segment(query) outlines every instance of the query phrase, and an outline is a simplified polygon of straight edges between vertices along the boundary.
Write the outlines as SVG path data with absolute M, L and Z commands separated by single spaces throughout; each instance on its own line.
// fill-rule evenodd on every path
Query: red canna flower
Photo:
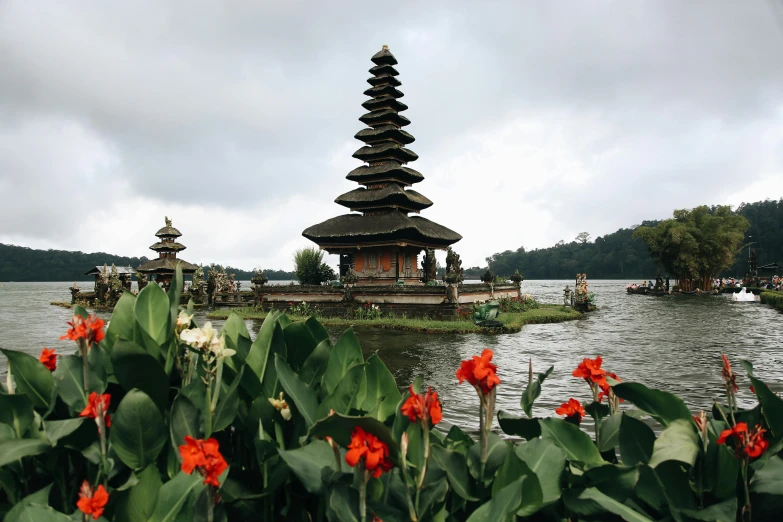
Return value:
M 602 402 L 603 398 L 607 397 L 611 398 L 610 392 L 612 391 L 611 387 L 604 377 L 603 383 L 599 383 L 598 385 L 602 391 L 598 395 L 598 401 Z M 623 381 L 615 374 L 611 372 L 607 372 L 605 377 L 609 377 L 619 382 Z M 619 402 L 624 402 L 624 399 L 619 399 Z
M 554 411 L 559 415 L 563 415 L 570 418 L 574 418 L 577 422 L 581 422 L 581 420 L 586 414 L 586 413 L 581 403 L 577 399 L 571 398 Z
M 586 358 L 578 366 L 574 371 L 572 375 L 575 377 L 585 379 L 591 386 L 595 384 L 601 387 L 606 386 L 606 382 L 605 378 L 607 374 L 605 370 L 601 368 L 602 359 L 599 355 L 593 360 Z
M 57 355 L 54 348 L 43 348 L 41 353 L 39 357 L 39 361 L 50 371 L 53 372 L 56 368 L 56 359 Z
M 490 362 L 494 354 L 491 349 L 484 349 L 480 357 L 475 355 L 470 359 L 461 361 L 461 365 L 456 374 L 460 384 L 466 380 L 486 395 L 497 385 L 501 383 L 496 373 L 497 367 Z
M 110 394 L 99 395 L 95 392 L 92 392 L 88 398 L 88 402 L 83 411 L 78 415 L 81 417 L 87 417 L 95 419 L 97 423 L 102 417 L 107 428 L 111 426 L 111 419 L 108 413 L 110 402 Z
M 724 383 L 730 393 L 735 393 L 740 389 L 736 383 L 736 374 L 732 371 L 730 362 L 729 361 L 725 354 L 721 354 L 723 361 L 722 375 L 723 377 Z
M 102 515 L 109 498 L 109 494 L 101 484 L 94 490 L 85 479 L 79 491 L 79 499 L 77 502 L 78 509 L 88 516 L 92 516 L 94 520 L 98 520 Z
M 442 419 L 442 411 L 437 392 L 433 392 L 430 386 L 426 394 L 416 394 L 410 385 L 409 390 L 410 396 L 401 407 L 401 412 L 408 417 L 411 422 L 415 422 L 418 418 L 424 423 L 431 419 L 432 426 L 438 424 Z
M 733 428 L 722 431 L 716 442 L 718 444 L 725 444 L 729 441 L 733 441 L 735 456 L 738 458 L 756 458 L 762 455 L 770 445 L 764 437 L 765 430 L 759 425 L 756 425 L 752 431 L 749 431 L 746 423 L 742 422 L 738 422 Z
M 190 436 L 185 436 L 185 444 L 178 447 L 182 460 L 181 470 L 190 475 L 196 468 L 204 478 L 203 483 L 216 487 L 220 487 L 219 476 L 229 467 L 219 450 L 219 444 L 213 437 L 205 441 L 201 439 L 195 439 Z
M 755 388 L 752 384 L 749 388 L 751 392 L 755 394 L 756 392 Z
M 355 427 L 352 432 L 352 437 L 345 458 L 346 462 L 352 467 L 356 466 L 362 457 L 364 458 L 365 469 L 373 474 L 375 478 L 380 477 L 383 472 L 392 470 L 394 465 L 389 458 L 389 453 L 388 446 L 371 433 L 367 433 L 361 427 Z
M 97 343 L 103 340 L 105 336 L 103 329 L 104 321 L 95 315 L 84 318 L 79 315 L 74 315 L 68 323 L 71 327 L 64 335 L 59 338 L 62 340 L 67 339 L 75 341 L 81 339 L 85 340 L 88 344 Z

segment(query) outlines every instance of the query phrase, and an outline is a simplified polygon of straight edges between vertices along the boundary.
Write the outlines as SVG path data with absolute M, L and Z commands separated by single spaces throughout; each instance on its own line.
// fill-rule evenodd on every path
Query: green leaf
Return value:
M 472 501 L 479 500 L 475 492 L 475 488 L 467 470 L 467 462 L 464 454 L 456 451 L 452 451 L 441 446 L 433 445 L 431 448 L 431 455 L 433 459 L 446 473 L 450 484 L 455 493 L 464 499 Z
M 178 517 L 186 501 L 192 493 L 197 494 L 204 490 L 203 479 L 197 472 L 190 475 L 183 473 L 179 473 L 161 487 L 159 491 L 150 522 L 173 522 L 184 519 Z M 193 520 L 188 512 L 186 520 Z
M 160 346 L 164 344 L 168 336 L 171 324 L 170 303 L 166 294 L 157 284 L 149 284 L 141 290 L 136 299 L 134 307 L 134 314 L 137 322 L 144 333 L 145 333 Z
M 133 389 L 125 395 L 112 419 L 112 426 L 110 430 L 110 437 L 111 443 L 120 460 L 131 469 L 136 470 L 142 469 L 155 460 L 165 444 L 167 436 L 164 420 L 158 408 L 148 395 L 138 389 Z
M 278 322 L 280 311 L 270 311 L 266 317 L 251 347 L 246 360 L 246 365 L 250 371 L 246 371 L 243 377 L 242 386 L 251 397 L 256 397 L 264 393 L 267 398 L 275 396 L 275 392 L 277 376 L 274 370 L 274 364 L 269 364 L 273 354 L 277 353 L 283 356 L 287 353 L 283 331 Z
M 524 481 L 531 479 L 527 476 L 522 476 L 521 478 L 503 488 L 498 492 L 486 503 L 473 512 L 466 522 L 505 522 L 513 519 L 514 513 L 522 506 L 523 500 L 522 490 Z
M 563 496 L 563 499 L 567 508 L 577 514 L 588 516 L 595 516 L 610 513 L 618 516 L 628 522 L 651 522 L 651 519 L 612 498 L 595 488 L 590 488 L 582 489 L 574 488 L 566 491 Z
M 340 382 L 332 394 L 328 395 L 317 407 L 317 417 L 322 418 L 326 417 L 332 409 L 341 414 L 349 414 L 352 407 L 356 407 L 356 400 L 362 384 L 365 380 L 365 364 L 357 364 L 349 370 Z
M 648 388 L 641 383 L 627 382 L 615 385 L 611 388 L 617 396 L 631 402 L 638 408 L 648 413 L 656 420 L 666 426 L 677 419 L 691 421 L 692 415 L 682 399 L 668 392 Z
M 134 340 L 134 334 L 136 326 L 134 310 L 135 306 L 136 296 L 129 292 L 124 292 L 114 307 L 108 327 L 106 331 L 106 339 L 105 343 L 110 347 L 114 345 L 118 339 Z
M 483 481 L 486 482 L 490 480 L 503 463 L 506 458 L 508 451 L 507 445 L 499 436 L 494 433 L 490 432 L 488 437 L 487 446 L 487 458 L 484 470 Z M 467 456 L 469 470 L 475 479 L 480 480 L 480 470 L 481 444 L 475 444 L 469 448 Z
M 755 472 L 749 484 L 751 492 L 758 494 L 766 494 L 783 496 L 783 459 L 777 456 L 772 456 L 763 467 Z
M 170 430 L 172 446 L 174 450 L 184 443 L 185 436 L 189 435 L 197 439 L 202 437 L 201 424 L 202 426 L 202 418 L 201 411 L 184 395 L 180 393 L 176 397 L 173 402 L 170 414 Z
M 324 494 L 324 484 L 322 478 L 322 469 L 335 466 L 334 452 L 326 441 L 316 440 L 301 448 L 289 451 L 279 450 L 279 454 L 300 482 L 310 494 L 319 495 Z
M 466 455 L 468 450 L 475 442 L 473 439 L 456 425 L 452 425 L 444 441 L 445 446 L 450 449 Z
M 0 422 L 7 424 L 13 428 L 18 438 L 22 438 L 24 434 L 31 425 L 34 417 L 33 405 L 29 398 L 25 395 L 14 394 L 12 395 L 0 394 Z
M 544 505 L 556 502 L 561 497 L 561 480 L 566 464 L 566 453 L 552 441 L 548 439 L 532 439 L 526 443 L 515 445 L 514 454 L 536 475 L 542 494 L 542 501 Z
M 655 435 L 652 429 L 643 422 L 628 415 L 622 415 L 619 437 L 620 455 L 621 460 L 625 465 L 632 466 L 640 463 L 647 464 L 652 456 L 655 440 Z
M 599 451 L 603 453 L 604 452 L 614 450 L 619 444 L 619 434 L 623 413 L 619 413 L 614 415 L 610 415 L 601 422 L 600 433 L 600 444 Z
M 56 445 L 60 439 L 69 435 L 78 429 L 86 419 L 84 416 L 79 418 L 60 420 L 43 421 L 45 434 L 52 446 Z
M 358 493 L 347 485 L 338 483 L 330 492 L 326 511 L 327 518 L 329 522 L 360 522 L 357 508 L 358 504 Z
M 221 334 L 226 338 L 227 346 L 237 352 L 236 355 L 228 360 L 236 359 L 242 364 L 246 359 L 252 344 L 251 338 L 244 321 L 238 314 L 231 313 L 228 319 L 221 329 Z
M 520 459 L 509 446 L 505 460 L 496 475 L 492 488 L 492 496 L 494 497 L 500 494 L 505 487 L 521 479 L 525 479 L 521 485 L 521 493 L 524 500 L 516 515 L 526 517 L 532 515 L 538 511 L 543 505 L 543 494 L 538 478 L 525 462 Z
M 373 411 L 375 417 L 382 421 L 395 414 L 397 406 L 401 399 L 401 395 L 392 374 L 380 359 L 376 353 L 371 355 L 368 359 L 365 367 L 366 381 L 367 385 L 364 403 L 361 409 L 365 411 Z
M 783 436 L 783 400 L 778 395 L 771 391 L 765 383 L 757 378 L 750 372 L 748 372 L 752 384 L 755 390 L 756 395 L 761 405 L 764 416 L 771 431 L 776 438 Z
M 10 366 L 10 370 L 14 378 L 18 391 L 27 396 L 39 412 L 47 412 L 53 407 L 55 398 L 55 383 L 51 373 L 38 359 L 23 352 L 0 349 L 7 358 Z
M 508 435 L 516 436 L 531 440 L 541 437 L 541 427 L 538 419 L 530 419 L 509 414 L 501 410 L 497 416 L 499 424 L 504 433 Z
M 545 379 L 551 375 L 555 366 L 551 366 L 545 373 L 539 373 L 535 379 L 531 380 L 522 395 L 520 403 L 521 407 L 528 417 L 532 417 L 532 410 L 534 402 L 541 394 L 541 386 Z
M 16 439 L 17 435 L 12 427 L 6 423 L 0 422 L 0 441 L 11 440 Z
M 680 512 L 692 520 L 708 522 L 735 522 L 737 518 L 737 497 L 735 496 L 724 501 L 710 506 L 700 510 L 681 510 Z
M 322 385 L 325 389 L 327 394 L 333 393 L 339 383 L 351 367 L 356 364 L 360 364 L 364 362 L 359 341 L 352 328 L 348 328 L 342 335 L 331 350 L 325 372 L 323 376 L 323 381 Z
M 320 342 L 304 362 L 299 372 L 299 376 L 301 380 L 311 387 L 319 382 L 326 368 L 328 361 L 330 352 L 332 348 L 329 339 Z
M 0 467 L 16 461 L 24 457 L 38 455 L 52 448 L 47 440 L 35 439 L 17 439 L 0 442 Z
M 281 385 L 286 393 L 286 398 L 291 400 L 296 407 L 296 409 L 305 421 L 305 425 L 308 429 L 313 426 L 317 420 L 317 415 L 318 401 L 313 390 L 298 378 L 283 358 L 276 354 L 275 357 L 275 368 Z
M 125 390 L 136 388 L 147 394 L 162 412 L 169 410 L 168 409 L 169 379 L 159 362 L 144 349 L 131 341 L 119 340 L 115 345 L 111 353 L 111 358 L 116 378 Z
M 316 341 L 308 327 L 303 322 L 295 322 L 285 327 L 283 331 L 287 348 L 287 362 L 294 371 L 298 371 L 320 341 Z
M 539 419 L 543 437 L 551 440 L 561 448 L 566 454 L 569 460 L 580 462 L 588 466 L 601 465 L 606 464 L 589 435 L 578 428 L 578 427 L 566 422 L 562 419 L 555 418 Z
M 337 413 L 320 420 L 313 425 L 308 434 L 308 438 L 322 438 L 328 435 L 341 446 L 346 447 L 350 444 L 352 430 L 356 427 L 362 428 L 365 432 L 373 434 L 388 446 L 390 459 L 397 465 L 399 465 L 399 448 L 396 442 L 392 438 L 391 432 L 388 427 L 376 419 L 367 417 L 358 417 L 341 415 Z
M 57 391 L 59 396 L 65 404 L 67 404 L 73 412 L 79 412 L 83 410 L 86 404 L 86 396 L 83 386 L 83 370 L 81 358 L 75 355 L 68 355 L 64 356 L 59 356 L 57 367 L 53 375 L 57 383 Z
M 117 492 L 113 494 L 117 499 L 117 503 L 114 509 L 115 517 L 115 522 L 147 522 L 151 516 L 158 498 L 158 492 L 163 485 L 159 472 L 155 465 L 149 465 L 136 475 L 138 483 L 127 491 Z
M 72 522 L 73 519 L 62 513 L 58 512 L 51 507 L 38 504 L 28 504 L 22 508 L 15 520 L 19 522 Z
M 214 414 L 213 423 L 213 433 L 224 429 L 229 426 L 233 422 L 236 415 L 239 404 L 239 395 L 237 389 L 241 381 L 245 367 L 242 367 L 239 374 L 235 377 L 233 382 L 226 390 L 221 392 Z
M 329 336 L 328 332 L 320 322 L 314 317 L 310 317 L 303 323 L 309 329 L 312 336 L 319 344 L 324 341 L 329 341 Z
M 45 506 L 49 504 L 49 493 L 53 485 L 51 484 L 29 495 L 18 502 L 8 512 L 3 519 L 3 522 L 18 522 L 21 520 L 20 516 L 23 509 L 32 504 L 37 504 Z
M 649 463 L 650 467 L 655 468 L 662 462 L 673 460 L 693 466 L 699 453 L 699 437 L 693 424 L 690 420 L 674 420 L 664 429 L 659 437 L 655 440 L 653 453 Z

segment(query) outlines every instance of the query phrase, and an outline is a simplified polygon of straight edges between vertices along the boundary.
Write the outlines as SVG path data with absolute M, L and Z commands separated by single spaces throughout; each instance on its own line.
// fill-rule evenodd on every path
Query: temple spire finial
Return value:
M 164 216 L 166 226 L 169 227 L 173 226 L 172 225 L 172 221 L 166 216 Z

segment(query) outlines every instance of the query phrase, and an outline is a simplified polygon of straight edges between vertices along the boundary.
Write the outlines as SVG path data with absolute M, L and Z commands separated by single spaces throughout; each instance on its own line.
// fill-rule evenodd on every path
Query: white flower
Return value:
M 225 340 L 224 336 L 220 335 L 214 335 L 211 339 L 209 343 L 209 350 L 217 357 L 229 357 L 233 356 L 236 352 L 232 349 L 225 348 Z
M 287 403 L 284 399 L 284 395 L 282 390 L 279 395 L 279 399 L 275 399 L 271 398 L 268 399 L 270 403 L 274 408 L 278 410 L 283 418 L 287 421 L 291 419 L 291 412 Z
M 185 329 L 180 334 L 180 340 L 193 348 L 199 349 L 203 349 L 210 339 L 206 336 L 204 331 L 199 328 L 194 328 L 192 329 Z
M 176 321 L 176 326 L 185 328 L 189 326 L 193 318 L 193 315 L 189 315 L 184 311 L 180 311 Z

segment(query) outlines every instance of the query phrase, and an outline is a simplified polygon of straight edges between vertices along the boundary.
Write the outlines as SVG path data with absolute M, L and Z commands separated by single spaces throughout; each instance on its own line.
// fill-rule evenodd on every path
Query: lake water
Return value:
M 477 400 L 474 390 L 467 383 L 459 387 L 454 374 L 461 361 L 488 348 L 492 349 L 502 383 L 498 388 L 498 408 L 520 415 L 519 398 L 527 383 L 528 360 L 532 359 L 535 373 L 543 372 L 552 364 L 556 370 L 544 384 L 542 395 L 536 403 L 534 413 L 539 416 L 554 415 L 553 409 L 571 397 L 586 401 L 590 392 L 584 382 L 570 375 L 583 357 L 603 356 L 605 368 L 627 381 L 637 381 L 681 395 L 692 410 L 711 408 L 713 399 L 722 395 L 720 352 L 728 353 L 740 377 L 740 402 L 748 404 L 753 400 L 739 362 L 743 357 L 753 361 L 758 373 L 776 391 L 783 391 L 783 314 L 769 307 L 754 303 L 735 303 L 726 295 L 709 297 L 683 296 L 651 297 L 625 294 L 625 281 L 591 281 L 589 290 L 596 293 L 598 310 L 580 320 L 557 324 L 527 325 L 520 333 L 499 335 L 439 335 L 356 328 L 366 355 L 376 351 L 394 374 L 400 386 L 406 386 L 417 375 L 423 375 L 425 384 L 437 388 L 443 403 L 445 427 L 452 423 L 477 429 Z M 65 352 L 73 349 L 73 343 L 58 340 L 72 314 L 69 310 L 49 305 L 50 301 L 67 301 L 70 297 L 67 283 L 0 283 L 0 347 L 22 350 L 37 356 L 44 345 Z M 573 281 L 525 281 L 522 289 L 543 302 L 562 303 L 562 290 L 567 283 L 573 287 Z M 261 322 L 245 321 L 254 338 Z M 6 361 L 0 356 L 0 374 L 5 372 Z M 195 318 L 201 325 L 205 320 L 203 311 Z M 341 332 L 333 329 L 331 334 L 336 338 Z M 212 321 L 218 327 L 224 321 Z M 110 314 L 99 314 L 107 320 Z

